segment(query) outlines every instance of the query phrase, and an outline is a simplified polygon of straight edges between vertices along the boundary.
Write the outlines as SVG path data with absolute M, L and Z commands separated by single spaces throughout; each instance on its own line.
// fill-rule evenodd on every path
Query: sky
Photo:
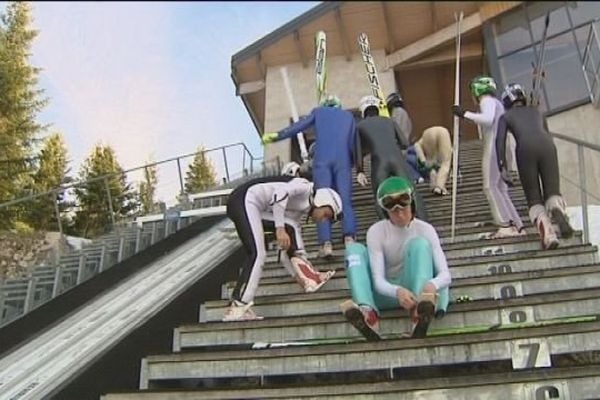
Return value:
M 69 153 L 71 174 L 76 176 L 82 163 L 96 143 L 109 144 L 115 149 L 119 163 L 125 169 L 194 152 L 199 145 L 211 148 L 243 141 L 255 157 L 262 157 L 262 149 L 257 132 L 240 98 L 235 96 L 235 87 L 231 79 L 231 56 L 319 3 L 319 2 L 279 2 L 33 2 L 33 27 L 40 31 L 33 44 L 31 62 L 41 69 L 39 85 L 50 99 L 49 104 L 39 115 L 39 122 L 53 124 L 49 132 L 57 130 L 63 133 Z M 175 163 L 159 170 L 159 191 L 165 192 L 167 185 L 179 185 Z M 231 175 L 241 172 L 241 146 L 226 151 Z M 222 153 L 213 153 L 215 165 L 221 178 L 224 173 Z

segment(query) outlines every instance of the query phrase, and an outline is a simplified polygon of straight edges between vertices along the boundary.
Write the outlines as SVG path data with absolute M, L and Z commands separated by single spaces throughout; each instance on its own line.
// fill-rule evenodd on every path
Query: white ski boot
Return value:
M 556 249 L 559 245 L 559 241 L 555 232 L 552 224 L 550 219 L 545 212 L 540 214 L 536 220 L 536 226 L 540 235 L 541 243 L 544 249 Z
M 551 218 L 552 222 L 558 225 L 561 237 L 566 238 L 572 237 L 574 233 L 574 229 L 571 227 L 566 211 L 566 204 L 561 196 L 554 195 L 549 198 L 546 202 L 546 209 L 548 214 Z
M 298 256 L 295 256 L 290 259 L 294 273 L 294 277 L 296 280 L 302 287 L 306 293 L 311 293 L 316 291 L 322 287 L 335 273 L 335 270 L 331 270 L 324 272 L 320 272 L 314 269 L 310 262 Z

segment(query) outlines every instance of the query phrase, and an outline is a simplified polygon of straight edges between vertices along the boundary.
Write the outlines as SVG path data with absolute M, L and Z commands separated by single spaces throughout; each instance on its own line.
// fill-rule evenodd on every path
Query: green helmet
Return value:
M 342 104 L 340 100 L 336 95 L 328 94 L 321 102 L 321 106 L 328 107 L 332 107 L 341 108 Z
M 414 188 L 410 180 L 403 177 L 391 176 L 384 180 L 378 187 L 376 196 L 379 206 L 389 211 L 388 200 L 386 199 L 397 199 L 390 204 L 398 204 L 402 206 L 407 206 L 410 202 L 412 213 L 415 214 L 416 210 L 416 205 L 414 195 Z
M 496 91 L 497 87 L 495 82 L 493 78 L 488 76 L 477 76 L 471 81 L 469 87 L 471 92 L 474 97 L 478 98 L 485 94 L 490 94 L 494 95 Z

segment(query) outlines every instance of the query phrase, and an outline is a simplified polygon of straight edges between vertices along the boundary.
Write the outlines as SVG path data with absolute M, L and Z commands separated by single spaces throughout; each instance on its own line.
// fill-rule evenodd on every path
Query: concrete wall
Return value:
M 348 109 L 358 108 L 360 98 L 371 93 L 364 64 L 360 54 L 353 54 L 350 62 L 346 61 L 345 56 L 327 57 L 327 91 L 338 96 L 342 102 L 343 108 Z M 265 132 L 277 131 L 288 126 L 292 115 L 279 66 L 268 68 L 266 79 L 265 120 Z M 287 71 L 293 95 L 299 115 L 306 115 L 317 105 L 314 66 L 312 62 L 305 68 L 299 63 L 287 65 Z M 380 66 L 384 64 L 384 50 L 373 50 L 373 56 L 378 67 L 378 75 L 385 95 L 396 89 L 393 70 L 382 71 Z M 279 156 L 284 163 L 290 160 L 290 139 L 265 146 L 264 155 L 265 161 Z
M 600 128 L 600 109 L 594 108 L 591 103 L 550 117 L 548 123 L 551 131 L 565 135 L 598 145 L 600 145 L 600 136 L 598 132 Z M 571 143 L 555 138 L 554 142 L 558 150 L 561 180 L 561 190 L 569 206 L 581 205 L 579 182 L 580 177 L 579 172 L 577 146 Z M 600 153 L 592 150 L 585 150 L 584 155 L 586 166 L 586 175 L 587 189 L 596 199 L 588 195 L 588 204 L 600 204 Z

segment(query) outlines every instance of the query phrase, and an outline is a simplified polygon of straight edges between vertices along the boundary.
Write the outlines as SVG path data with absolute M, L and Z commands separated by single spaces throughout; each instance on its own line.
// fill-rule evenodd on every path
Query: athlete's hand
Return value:
M 277 227 L 276 230 L 276 237 L 278 244 L 282 249 L 286 250 L 290 247 L 291 241 L 289 236 L 284 227 Z
M 513 183 L 512 177 L 508 170 L 507 170 L 506 166 L 503 166 L 500 172 L 502 180 L 510 187 L 513 187 L 514 185 L 514 181 Z
M 369 183 L 368 182 L 366 175 L 364 173 L 360 172 L 359 174 L 358 172 L 356 179 L 359 184 L 364 187 L 365 186 Z
M 277 132 L 265 132 L 262 137 L 262 140 L 263 144 L 268 144 L 273 142 L 277 140 L 279 136 L 279 133 Z
M 417 299 L 415 295 L 409 290 L 402 287 L 398 287 L 396 291 L 396 295 L 398 299 L 401 306 L 405 309 L 410 310 L 415 307 L 416 307 L 417 303 Z
M 464 118 L 465 111 L 462 109 L 460 105 L 452 105 L 452 113 L 457 116 L 461 118 Z

